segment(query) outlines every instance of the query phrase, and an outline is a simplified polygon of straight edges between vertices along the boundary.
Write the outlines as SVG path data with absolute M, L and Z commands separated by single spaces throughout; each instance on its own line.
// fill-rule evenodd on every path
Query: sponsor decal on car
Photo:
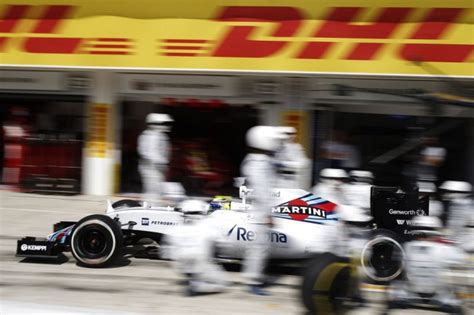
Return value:
M 421 216 L 425 215 L 425 211 L 423 209 L 411 210 L 403 210 L 393 209 L 389 209 L 388 213 L 391 215 L 400 215 L 413 216 L 418 215 L 416 216 Z
M 23 251 L 45 251 L 47 250 L 47 246 L 45 245 L 32 245 L 22 244 L 20 248 L 22 252 Z
M 57 231 L 47 236 L 47 240 L 51 242 L 57 242 L 64 245 L 69 238 L 72 232 L 74 225 L 72 225 Z
M 334 212 L 335 204 L 324 199 L 316 196 L 310 193 L 301 197 L 281 204 L 271 209 L 274 217 L 314 223 L 321 223 L 326 220 L 337 220 L 337 216 Z
M 412 220 L 397 219 L 397 221 L 396 219 L 398 225 L 412 225 Z
M 254 241 L 258 237 L 255 232 L 244 227 L 239 227 L 235 225 L 228 231 L 227 236 L 232 236 L 234 231 L 236 231 L 235 233 L 235 237 L 237 241 L 250 242 Z M 287 243 L 288 239 L 286 234 L 275 231 L 270 231 L 268 235 L 270 242 L 275 243 Z
M 176 225 L 180 224 L 178 222 L 164 221 L 151 221 L 151 224 L 154 225 L 162 225 L 169 226 Z
M 158 225 L 162 225 L 169 226 L 178 225 L 178 223 L 177 222 L 165 221 L 151 220 L 148 218 L 142 218 L 141 221 L 141 225 L 143 226 Z
M 272 191 L 271 193 L 271 197 L 275 198 L 279 198 L 281 196 L 281 192 L 279 191 Z

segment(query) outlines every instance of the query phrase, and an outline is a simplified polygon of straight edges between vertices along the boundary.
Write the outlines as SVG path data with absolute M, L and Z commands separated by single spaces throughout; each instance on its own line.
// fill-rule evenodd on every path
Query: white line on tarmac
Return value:
M 0 207 L 1 210 L 21 211 L 28 212 L 35 212 L 52 213 L 56 213 L 67 214 L 78 213 L 76 212 L 80 210 L 72 210 L 72 209 L 68 211 L 55 210 L 37 209 L 18 208 L 6 207 Z
M 16 301 L 2 301 L 0 308 L 2 314 L 11 314 L 46 315 L 65 315 L 63 314 L 74 315 L 86 314 L 93 315 L 91 314 L 110 315 L 129 315 L 135 313 L 122 312 L 114 310 L 96 309 L 77 307 L 58 305 L 53 305 L 34 303 L 27 303 Z

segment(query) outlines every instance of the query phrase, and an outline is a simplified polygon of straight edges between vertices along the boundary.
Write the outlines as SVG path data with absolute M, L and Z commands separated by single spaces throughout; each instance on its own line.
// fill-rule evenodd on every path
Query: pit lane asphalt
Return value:
M 191 298 L 183 295 L 182 277 L 175 272 L 169 261 L 131 258 L 123 261 L 122 265 L 104 269 L 94 269 L 78 267 L 69 253 L 66 254 L 67 260 L 57 263 L 35 263 L 15 257 L 16 240 L 25 236 L 35 236 L 44 237 L 52 231 L 52 224 L 62 220 L 77 220 L 89 214 L 105 212 L 107 198 L 91 196 L 53 196 L 29 194 L 0 191 L 0 314 L 7 314 L 194 314 L 305 314 L 299 298 L 299 288 L 300 278 L 296 276 L 282 276 L 273 287 L 269 289 L 272 295 L 268 297 L 253 296 L 247 292 L 243 281 L 239 274 L 234 272 L 229 274 L 234 283 L 225 293 Z M 374 304 L 369 308 L 356 310 L 350 314 L 379 314 L 379 304 Z M 428 312 L 405 312 L 392 312 L 391 314 L 431 314 Z M 124 199 L 119 197 L 110 197 L 114 200 Z

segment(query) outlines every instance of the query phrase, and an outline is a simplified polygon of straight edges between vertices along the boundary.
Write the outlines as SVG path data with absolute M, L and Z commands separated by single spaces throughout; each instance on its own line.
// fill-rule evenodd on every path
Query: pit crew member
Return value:
M 446 281 L 445 273 L 452 267 L 462 264 L 466 258 L 464 251 L 441 237 L 441 222 L 438 218 L 430 216 L 418 216 L 413 221 L 413 231 L 416 235 L 415 240 L 406 243 L 404 247 L 405 253 L 405 268 L 406 276 L 404 280 L 393 282 L 389 289 L 389 298 L 387 312 L 392 309 L 398 309 L 421 308 L 428 307 L 452 314 L 462 314 L 461 302 L 456 295 L 455 286 Z
M 270 249 L 270 242 L 267 236 L 271 225 L 271 190 L 275 187 L 276 181 L 276 171 L 274 157 L 273 155 L 278 148 L 279 142 L 278 138 L 279 136 L 277 127 L 265 126 L 254 126 L 247 131 L 246 138 L 247 145 L 251 150 L 244 159 L 241 165 L 241 174 L 245 177 L 248 188 L 253 190 L 251 196 L 253 207 L 251 215 L 251 221 L 253 222 L 256 236 L 255 240 L 251 242 L 246 250 L 243 266 L 243 275 L 248 281 L 252 293 L 259 295 L 268 295 L 263 286 L 265 280 L 263 275 Z
M 170 126 L 173 120 L 168 114 L 151 113 L 146 116 L 147 127 L 139 137 L 137 149 L 140 157 L 139 166 L 139 170 L 144 188 L 145 199 L 154 202 L 161 200 L 163 189 L 163 184 L 170 159 L 170 142 L 167 133 L 171 130 Z

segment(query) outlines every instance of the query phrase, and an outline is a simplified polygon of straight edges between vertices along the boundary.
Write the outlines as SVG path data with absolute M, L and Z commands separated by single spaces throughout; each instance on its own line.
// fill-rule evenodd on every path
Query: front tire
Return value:
M 71 252 L 80 265 L 93 268 L 99 268 L 108 266 L 115 262 L 120 256 L 122 248 L 123 238 L 122 232 L 120 227 L 114 220 L 107 216 L 103 215 L 90 215 L 80 220 L 74 227 L 72 231 L 71 242 Z
M 352 267 L 346 260 L 329 253 L 324 253 L 311 260 L 303 275 L 302 296 L 304 304 L 310 314 L 341 314 L 345 312 L 344 302 L 354 295 L 356 288 L 356 283 L 352 275 Z

